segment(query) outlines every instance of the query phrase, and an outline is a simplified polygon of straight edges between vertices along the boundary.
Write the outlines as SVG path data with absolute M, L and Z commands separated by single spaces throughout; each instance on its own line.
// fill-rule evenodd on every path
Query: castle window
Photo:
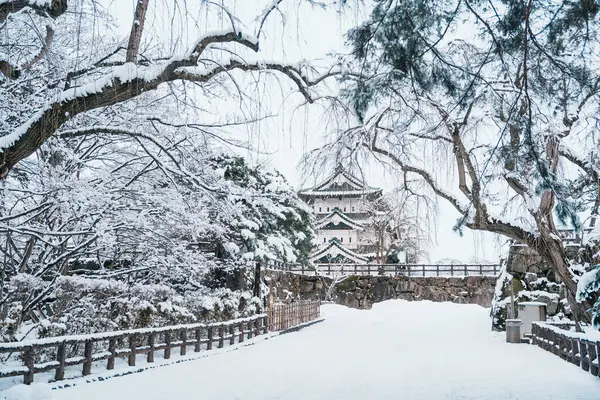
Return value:
M 323 211 L 322 210 L 320 206 L 319 208 L 319 212 Z
M 345 206 L 343 210 L 344 210 L 345 213 L 346 211 L 346 207 Z
M 328 208 L 327 206 L 327 212 L 331 211 L 330 210 L 329 206 Z
M 349 237 L 349 243 L 351 243 L 351 237 Z
M 323 238 L 323 243 L 326 243 L 326 238 Z
M 355 207 L 352 207 L 352 211 L 354 212 L 355 211 Z
M 343 237 L 340 238 L 341 243 L 343 243 Z

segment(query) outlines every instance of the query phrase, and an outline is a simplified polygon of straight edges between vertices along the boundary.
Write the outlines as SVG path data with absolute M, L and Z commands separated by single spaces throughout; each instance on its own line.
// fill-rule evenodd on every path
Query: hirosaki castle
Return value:
M 369 228 L 369 215 L 366 208 L 367 200 L 374 200 L 382 196 L 382 189 L 375 187 L 368 186 L 365 182 L 338 166 L 333 174 L 312 189 L 299 191 L 299 196 L 312 207 L 317 219 L 315 226 L 319 245 L 311 257 L 312 263 L 369 263 L 374 257 L 375 231 Z M 392 238 L 386 238 L 384 246 L 389 246 Z

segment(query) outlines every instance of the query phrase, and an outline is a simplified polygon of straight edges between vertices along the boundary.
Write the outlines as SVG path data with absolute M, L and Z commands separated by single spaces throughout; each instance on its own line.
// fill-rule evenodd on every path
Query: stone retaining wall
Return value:
M 351 276 L 331 287 L 333 283 L 332 279 L 327 277 L 314 277 L 279 271 L 266 271 L 264 278 L 266 283 L 271 287 L 277 297 L 284 299 L 291 294 L 297 299 L 317 299 L 326 300 L 327 291 L 331 288 L 332 300 L 339 304 L 354 308 L 369 309 L 374 303 L 391 299 L 420 300 L 427 300 L 439 302 L 448 301 L 463 303 L 476 304 L 486 307 L 490 307 L 494 293 L 497 277 L 474 276 L 466 277 L 427 277 Z

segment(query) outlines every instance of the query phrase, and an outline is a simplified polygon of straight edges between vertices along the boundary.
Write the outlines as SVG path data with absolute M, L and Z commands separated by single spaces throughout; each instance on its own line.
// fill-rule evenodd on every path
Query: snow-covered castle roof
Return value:
M 351 174 L 340 165 L 338 165 L 332 175 L 313 188 L 300 191 L 299 195 L 306 198 L 311 197 L 354 197 L 379 193 L 383 190 L 379 188 L 373 187 L 367 185 L 360 179 Z

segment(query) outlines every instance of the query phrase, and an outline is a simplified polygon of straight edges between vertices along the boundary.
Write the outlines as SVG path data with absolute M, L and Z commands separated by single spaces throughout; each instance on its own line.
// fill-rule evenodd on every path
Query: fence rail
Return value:
M 600 341 L 595 341 L 587 339 L 583 333 L 579 333 L 561 330 L 560 327 L 545 323 L 534 322 L 532 326 L 532 344 L 536 345 L 547 351 L 551 352 L 565 360 L 578 366 L 584 370 L 589 372 L 594 376 L 600 377 Z
M 33 383 L 35 374 L 54 370 L 54 381 L 65 380 L 65 368 L 81 365 L 83 376 L 91 375 L 92 364 L 106 359 L 106 370 L 115 369 L 115 359 L 127 359 L 128 366 L 136 366 L 136 355 L 145 354 L 147 363 L 154 362 L 156 352 L 163 351 L 163 359 L 169 359 L 174 351 L 178 351 L 181 356 L 186 355 L 188 349 L 198 352 L 240 343 L 255 336 L 292 327 L 319 317 L 319 302 L 314 301 L 280 305 L 276 304 L 264 314 L 220 323 L 202 324 L 202 323 L 154 328 L 148 328 L 84 335 L 65 336 L 9 343 L 0 343 L 0 354 L 11 354 L 12 361 L 20 360 L 22 364 L 11 368 L 5 365 L 0 367 L 0 378 L 22 376 L 25 384 Z M 42 357 L 51 358 L 51 361 L 40 362 Z
M 316 319 L 320 317 L 320 301 L 313 301 L 307 300 L 305 301 L 297 301 L 290 303 L 275 303 L 270 306 L 268 311 L 269 325 L 274 331 L 284 330 Z
M 369 276 L 382 275 L 391 276 L 426 277 L 435 276 L 442 277 L 455 276 L 459 277 L 470 276 L 498 276 L 500 269 L 500 264 L 337 264 L 333 263 L 323 264 L 315 264 L 314 267 L 301 264 L 293 264 L 278 262 L 269 263 L 267 268 L 288 271 L 305 275 L 323 275 L 327 276 L 340 275 L 352 275 Z

